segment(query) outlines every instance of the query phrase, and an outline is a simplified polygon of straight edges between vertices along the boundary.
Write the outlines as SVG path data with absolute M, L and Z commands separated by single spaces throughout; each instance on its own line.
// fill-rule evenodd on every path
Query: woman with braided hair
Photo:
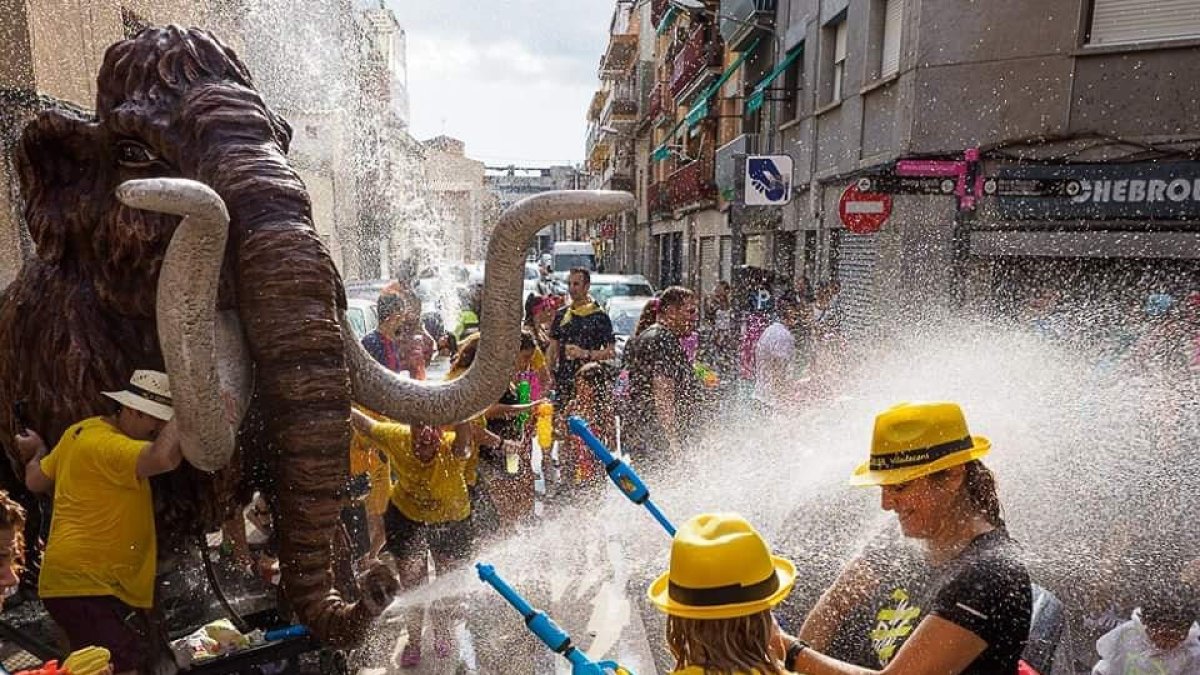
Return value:
M 776 647 L 789 671 L 818 675 L 844 675 L 937 673 L 941 675 L 1016 675 L 1029 634 L 1032 610 L 1032 584 L 1016 543 L 1008 536 L 992 472 L 979 460 L 991 450 L 988 438 L 970 435 L 961 408 L 952 402 L 902 403 L 877 415 L 870 459 L 855 471 L 851 484 L 882 487 L 881 508 L 896 513 L 903 536 L 921 543 L 920 555 L 910 555 L 899 546 L 876 548 L 850 564 L 809 614 L 796 638 L 781 634 Z M 845 661 L 825 654 L 835 650 Z M 896 564 L 908 557 L 908 565 Z

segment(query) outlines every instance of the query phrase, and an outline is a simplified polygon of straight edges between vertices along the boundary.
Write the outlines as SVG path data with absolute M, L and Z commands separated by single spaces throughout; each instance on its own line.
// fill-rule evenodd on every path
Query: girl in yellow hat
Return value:
M 767 544 L 748 522 L 736 514 L 702 514 L 683 523 L 673 539 L 669 570 L 654 581 L 647 592 L 650 602 L 668 615 L 667 640 L 676 664 L 676 675 L 772 675 L 785 673 L 778 658 L 772 654 L 772 643 L 781 641 L 770 610 L 788 596 L 795 582 L 795 567 L 790 561 L 771 555 Z
M 870 459 L 856 470 L 850 483 L 882 487 L 881 508 L 896 513 L 904 536 L 921 541 L 923 553 L 911 571 L 893 563 L 905 553 L 894 549 L 884 565 L 865 557 L 848 566 L 807 617 L 798 639 L 784 635 L 779 642 L 787 669 L 809 675 L 919 674 L 958 675 L 1015 675 L 1029 634 L 1033 588 L 1017 547 L 1007 534 L 993 476 L 980 460 L 991 448 L 987 438 L 970 435 L 960 407 L 953 403 L 902 403 L 877 416 Z M 836 635 L 863 646 L 853 665 L 820 653 L 832 647 Z M 847 619 L 865 604 L 870 610 L 870 625 L 855 625 Z

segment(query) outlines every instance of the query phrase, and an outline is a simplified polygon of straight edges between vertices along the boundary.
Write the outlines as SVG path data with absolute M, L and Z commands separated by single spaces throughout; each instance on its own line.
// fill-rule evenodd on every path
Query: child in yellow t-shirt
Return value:
M 469 556 L 472 534 L 470 523 L 471 505 L 468 491 L 466 473 L 473 449 L 474 432 L 469 422 L 458 424 L 452 432 L 435 427 L 375 421 L 357 409 L 352 409 L 352 421 L 356 430 L 385 452 L 395 478 L 384 517 L 387 546 L 395 558 L 402 588 L 410 590 L 426 582 L 429 557 L 433 559 L 435 574 L 442 575 L 460 564 Z M 401 656 L 401 666 L 414 667 L 420 663 L 423 608 L 418 606 L 407 610 L 408 643 Z M 434 625 L 435 651 L 443 659 L 452 652 L 449 618 L 444 610 L 435 606 L 431 616 Z

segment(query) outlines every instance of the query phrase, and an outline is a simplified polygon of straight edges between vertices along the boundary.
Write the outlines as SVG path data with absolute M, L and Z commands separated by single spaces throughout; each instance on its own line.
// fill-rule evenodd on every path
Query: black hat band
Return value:
M 872 456 L 869 461 L 869 469 L 876 471 L 888 470 L 928 464 L 956 452 L 971 449 L 974 445 L 972 438 L 968 436 L 964 438 L 928 447 L 912 449 L 886 455 Z
M 746 586 L 738 584 L 707 588 L 691 588 L 682 586 L 668 580 L 668 596 L 674 601 L 688 606 L 705 607 L 738 604 L 763 600 L 772 596 L 779 589 L 779 578 L 773 569 L 770 576 L 759 582 Z
M 145 389 L 130 382 L 127 389 L 129 392 L 140 397 L 159 404 L 167 406 L 172 406 L 172 398 L 158 394 Z

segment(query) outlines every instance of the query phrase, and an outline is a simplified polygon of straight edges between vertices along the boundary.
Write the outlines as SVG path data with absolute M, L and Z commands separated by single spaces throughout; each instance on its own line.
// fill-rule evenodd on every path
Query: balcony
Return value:
M 690 162 L 667 177 L 665 203 L 668 209 L 679 210 L 716 200 L 717 190 L 713 177 L 714 173 L 714 166 L 711 160 L 701 159 Z
M 586 151 L 589 168 L 594 171 L 601 170 L 611 153 L 611 144 L 607 134 L 602 131 L 596 123 L 589 125 L 586 143 Z
M 765 37 L 774 26 L 777 4 L 777 0 L 721 0 L 720 7 L 720 33 L 723 40 L 730 50 L 737 52 L 743 52 L 752 39 Z
M 670 6 L 669 0 L 651 0 L 651 24 L 656 30 Z
M 612 88 L 609 92 L 604 106 L 600 114 L 599 119 L 601 126 L 611 125 L 619 128 L 624 125 L 628 125 L 636 122 L 638 110 L 636 87 L 632 81 L 626 81 Z
M 590 102 L 587 114 L 587 121 L 592 122 L 599 120 L 601 112 L 605 104 L 607 96 L 607 92 L 602 89 L 594 92 L 593 96 Z
M 652 219 L 670 213 L 671 210 L 667 203 L 666 182 L 650 183 L 647 188 L 646 199 L 647 211 Z
M 634 186 L 634 163 L 630 153 L 617 151 L 605 164 L 600 176 L 600 189 L 627 191 L 633 192 Z
M 601 60 L 600 78 L 615 78 L 627 72 L 637 58 L 638 44 L 637 22 L 632 15 L 632 3 L 618 1 L 610 27 L 610 36 L 607 48 Z
M 676 55 L 673 61 L 670 82 L 670 94 L 675 101 L 679 101 L 695 91 L 698 82 L 713 69 L 720 69 L 722 65 L 723 51 L 720 43 L 712 39 L 712 32 L 710 28 L 702 24 L 694 29 Z

